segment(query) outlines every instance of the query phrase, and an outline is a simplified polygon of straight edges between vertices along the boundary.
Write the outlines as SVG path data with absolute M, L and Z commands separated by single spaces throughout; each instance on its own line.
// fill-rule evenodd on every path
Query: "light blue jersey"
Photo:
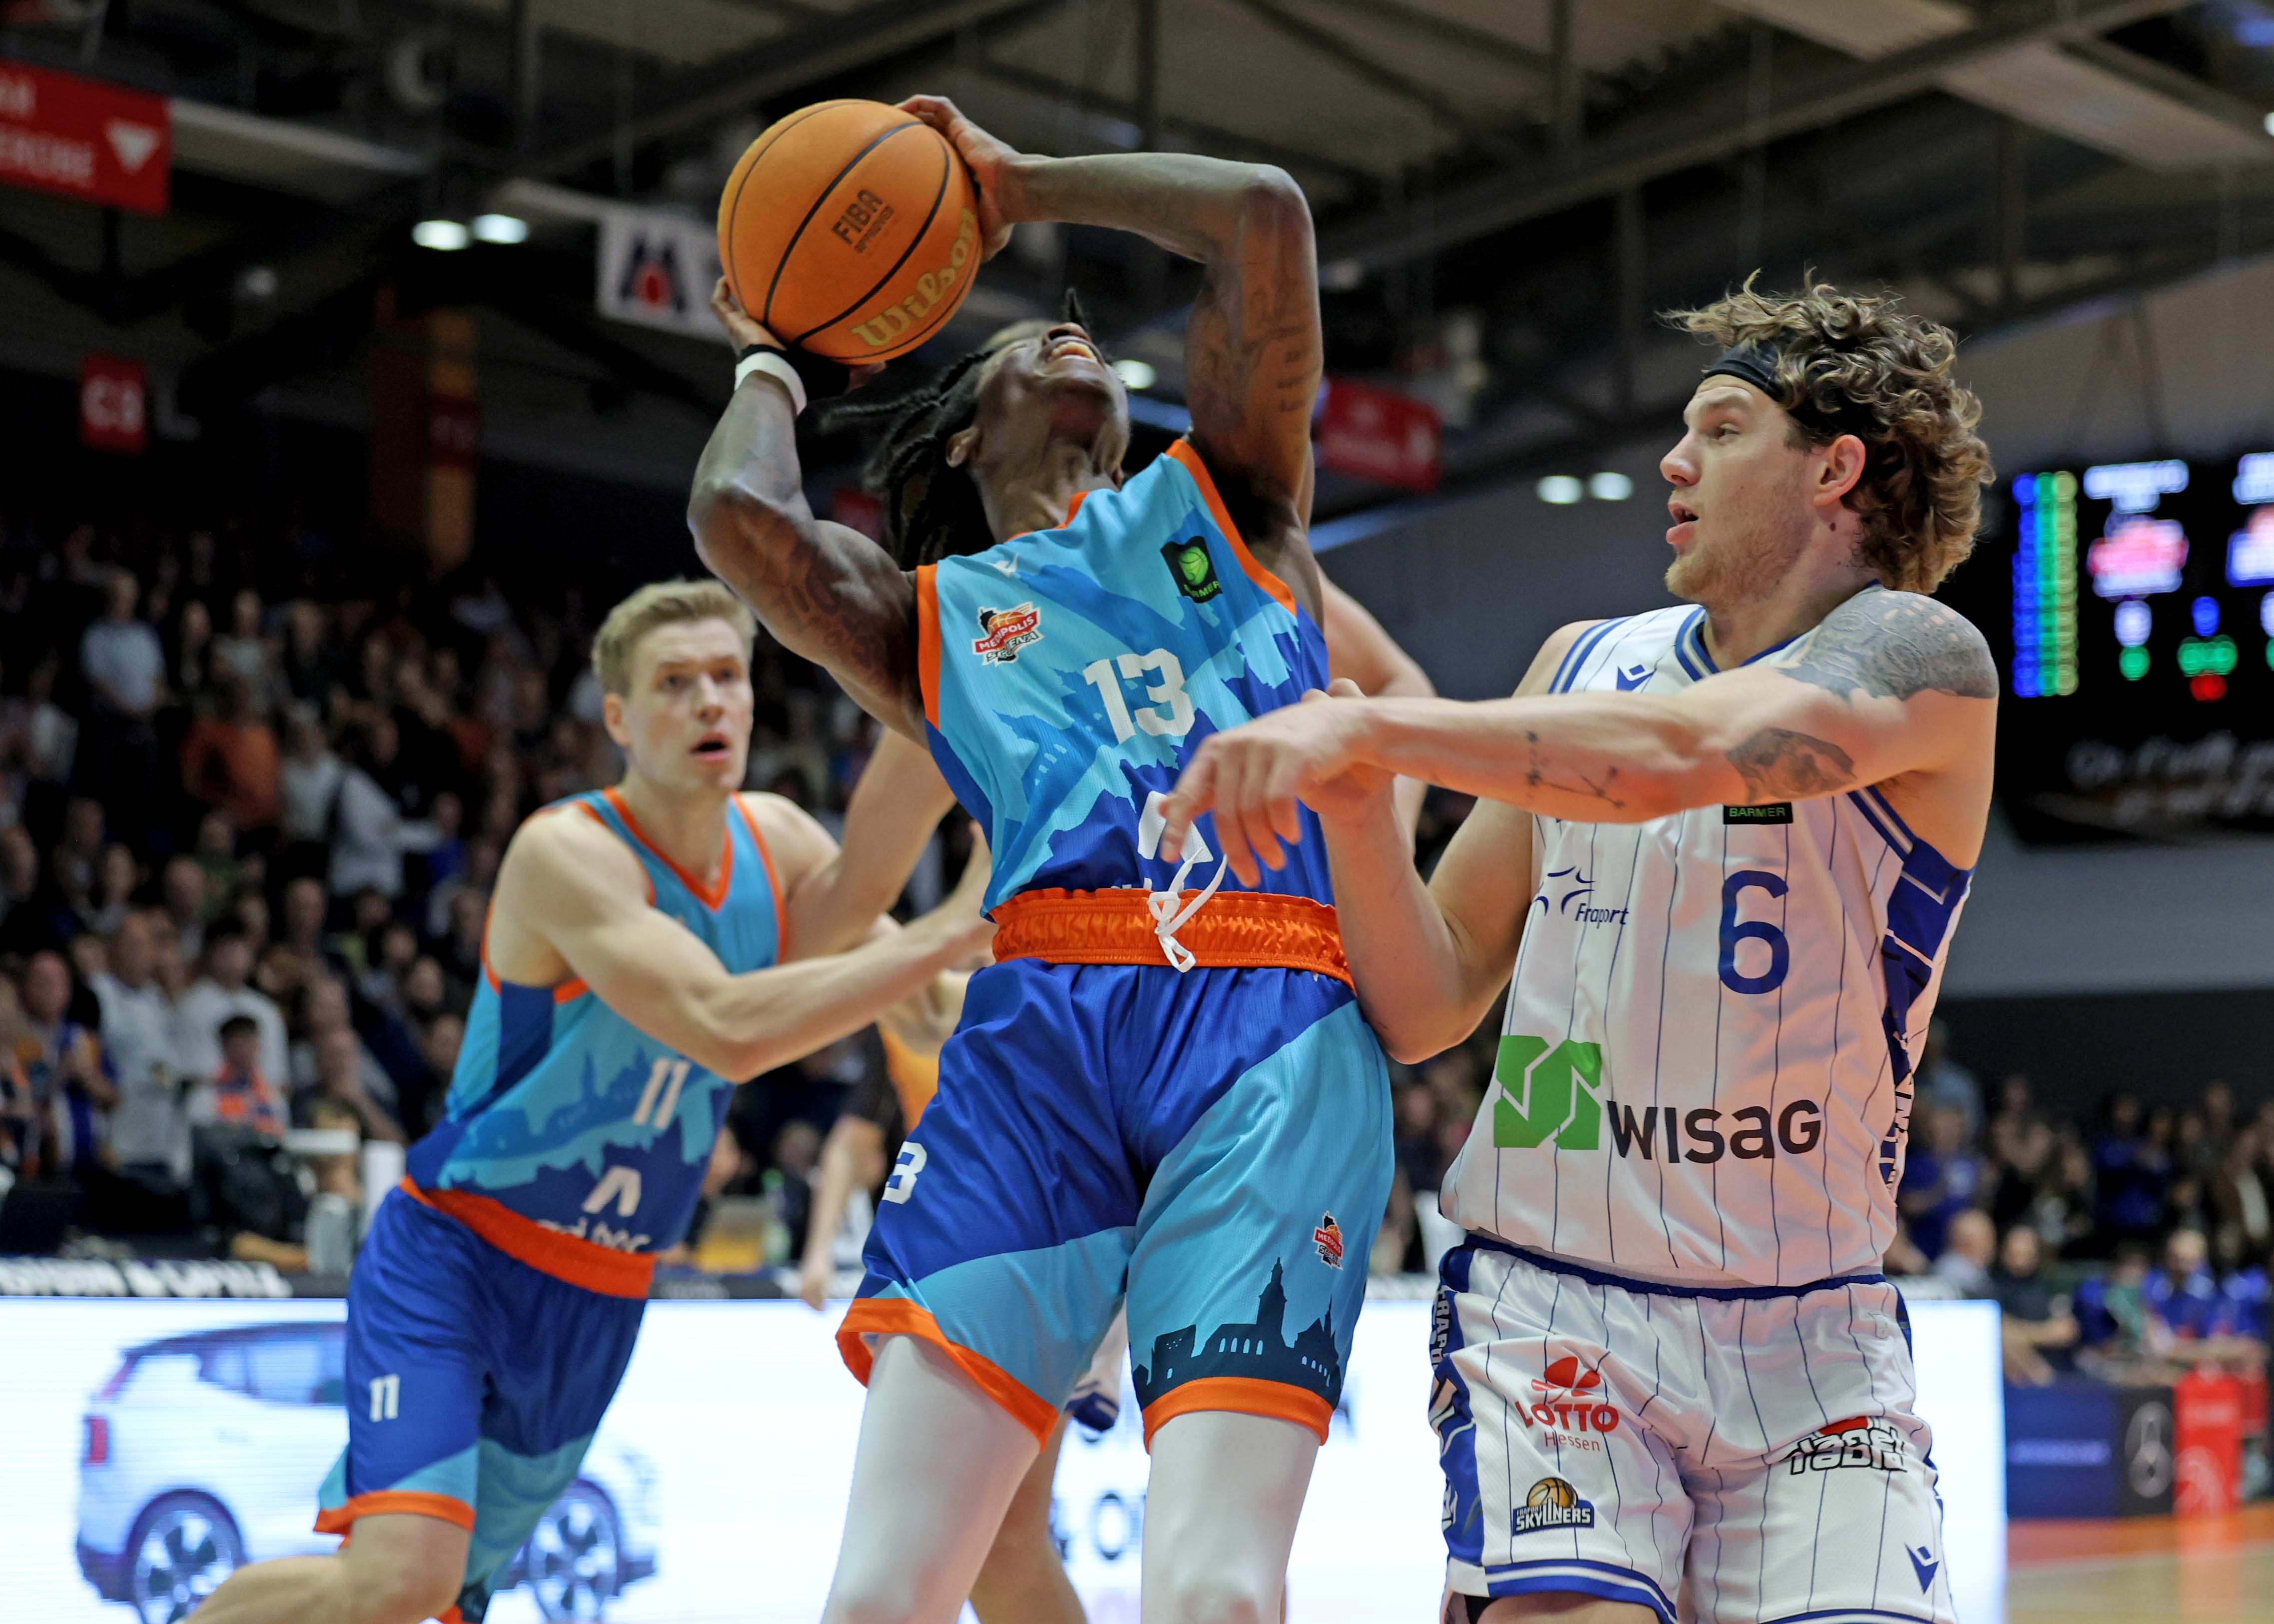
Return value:
M 1033 889 L 1164 888 L 1185 853 L 1158 852 L 1159 819 L 1146 816 L 1206 737 L 1289 704 L 1329 681 L 1323 635 L 1285 585 L 1257 562 L 1230 519 L 1202 460 L 1188 440 L 1181 440 L 1119 490 L 1095 490 L 1078 500 L 1063 525 L 918 569 L 921 668 L 930 749 L 960 801 L 985 827 L 995 863 L 987 906 Z M 1264 872 L 1264 891 L 1331 901 L 1323 845 L 1308 808 L 1302 810 L 1305 837 L 1283 870 Z
M 678 1242 L 689 1221 L 736 1079 L 724 1079 L 649 1037 L 576 980 L 553 988 L 504 982 L 485 965 L 440 1123 L 409 1152 L 410 1181 L 427 1203 L 458 1217 L 498 1248 L 559 1278 L 620 1294 L 644 1294 L 654 1252 Z M 647 838 L 614 789 L 576 796 L 538 816 L 590 816 L 629 845 L 645 871 L 652 906 L 691 929 L 733 974 L 770 967 L 780 959 L 785 929 L 779 883 L 753 816 L 738 797 L 727 820 L 726 847 L 716 884 L 707 892 Z

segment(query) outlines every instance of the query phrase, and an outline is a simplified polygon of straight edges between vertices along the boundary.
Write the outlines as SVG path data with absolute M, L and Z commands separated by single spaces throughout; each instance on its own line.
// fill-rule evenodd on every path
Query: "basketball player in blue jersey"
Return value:
M 877 718 L 929 748 L 994 851 L 995 964 L 974 975 L 934 1102 L 899 1158 L 840 1339 L 849 1366 L 870 1383 L 845 1535 L 825 1620 L 945 1624 L 957 1614 L 1010 1500 L 1124 1297 L 1152 1461 L 1142 1556 L 1143 1618 L 1206 1623 L 1277 1617 L 1285 1562 L 1314 1455 L 1327 1431 L 1391 1176 L 1386 1067 L 1350 989 L 1322 857 L 1231 889 L 1206 830 L 1163 846 L 1157 808 L 1198 742 L 1327 682 L 1320 575 L 1305 538 L 1312 484 L 1308 425 L 1321 357 L 1311 228 L 1300 192 L 1280 172 L 1173 154 L 1050 160 L 1017 154 L 932 97 L 905 104 L 953 140 L 977 182 L 986 247 L 1000 248 L 1015 222 L 1052 220 L 1135 231 L 1206 267 L 1186 337 L 1192 435 L 1125 481 L 1128 413 L 1121 386 L 1078 320 L 966 357 L 892 417 L 885 458 L 887 547 L 810 515 L 794 445 L 801 377 L 773 336 L 720 296 L 743 375 L 699 469 L 689 516 L 703 555 L 788 646 L 825 665 Z
M 839 853 L 819 825 L 779 797 L 740 794 L 752 717 L 748 610 L 708 580 L 643 587 L 611 613 L 593 644 L 607 729 L 628 759 L 620 786 L 558 803 L 523 824 L 501 863 L 484 951 L 484 971 L 440 1124 L 409 1152 L 409 1177 L 380 1206 L 350 1285 L 346 1371 L 350 1441 L 322 1489 L 319 1530 L 352 1536 L 336 1554 L 249 1567 L 217 1590 L 199 1614 L 214 1624 L 473 1624 L 484 1615 L 495 1577 L 576 1470 L 630 1357 L 656 1258 L 684 1233 L 734 1083 L 855 1032 L 984 945 L 980 862 L 945 906 L 901 931 L 878 922 L 907 870 Z
M 1685 319 L 1717 345 L 1661 470 L 1671 486 L 1668 588 L 1696 605 L 1564 628 L 1547 641 L 1511 700 L 1474 704 L 1323 696 L 1211 741 L 1188 771 L 1168 820 L 1170 840 L 1203 808 L 1243 877 L 1301 833 L 1299 802 L 1323 818 L 1359 996 L 1391 1052 L 1415 1060 L 1463 1040 L 1508 986 L 1495 1085 L 1446 1184 L 1445 1212 L 1472 1233 L 1445 1260 L 1435 1327 L 1434 1413 L 1446 1477 L 1447 1624 L 1552 1616 L 1595 1623 L 1952 1619 L 1930 1434 L 1919 1417 L 1902 1302 L 1879 1270 L 1893 1236 L 1916 1061 L 1984 831 L 1992 785 L 1997 673 L 1981 634 L 1927 595 L 1971 548 L 1990 462 L 1945 328 L 1821 284 L 1775 297 L 1748 288 Z M 1425 887 L 1397 837 L 1385 786 L 1398 771 L 1482 797 Z

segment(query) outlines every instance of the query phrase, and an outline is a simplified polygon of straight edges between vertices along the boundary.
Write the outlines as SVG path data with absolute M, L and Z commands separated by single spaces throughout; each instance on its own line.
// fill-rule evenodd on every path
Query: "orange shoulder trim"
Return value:
M 1043 1444 L 1058 1421 L 1058 1409 L 987 1358 L 949 1340 L 928 1309 L 907 1298 L 868 1297 L 853 1302 L 835 1334 L 841 1357 L 856 1379 L 867 1385 L 875 1357 L 867 1337 L 901 1335 L 915 1336 L 943 1351 L 970 1380 Z
M 1143 1410 L 1143 1438 L 1148 1452 L 1158 1428 L 1179 1415 L 1199 1412 L 1232 1412 L 1283 1419 L 1308 1428 L 1325 1444 L 1332 1410 L 1323 1398 L 1306 1389 L 1283 1383 L 1243 1377 L 1201 1377 L 1176 1387 Z
M 756 815 L 739 792 L 733 800 L 749 831 L 767 876 L 773 906 L 777 933 L 775 960 L 777 965 L 787 962 L 790 957 L 786 901 L 780 873 L 773 860 Z
M 916 595 L 920 688 L 926 720 L 937 729 L 939 717 L 938 695 L 942 649 L 937 597 L 936 565 L 922 565 L 914 572 Z
M 1298 603 L 1291 589 L 1255 558 L 1227 509 L 1205 461 L 1188 438 L 1178 438 L 1166 453 L 1182 465 L 1195 483 L 1215 523 L 1226 538 L 1242 568 L 1253 582 L 1292 614 L 1299 613 Z

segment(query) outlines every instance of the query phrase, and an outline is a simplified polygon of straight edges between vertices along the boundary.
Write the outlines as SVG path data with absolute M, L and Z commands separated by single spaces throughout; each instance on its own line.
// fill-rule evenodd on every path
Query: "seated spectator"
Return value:
M 2037 1231 L 2025 1224 L 2017 1224 L 2006 1230 L 1999 1246 L 1999 1267 L 1991 1282 L 1991 1293 L 2001 1308 L 2005 1371 L 2007 1381 L 2033 1386 L 2045 1385 L 2070 1364 L 2069 1351 L 2078 1341 L 2079 1328 L 2065 1297 L 2054 1292 L 2041 1276 L 2042 1243 Z
M 365 1139 L 407 1145 L 409 1138 L 392 1115 L 373 1100 L 363 1083 L 361 1069 L 362 1050 L 352 1031 L 332 1031 L 316 1044 L 317 1085 L 320 1099 L 345 1108 L 356 1116 Z
M 285 845 L 282 858 L 289 874 L 321 874 L 329 857 L 326 846 L 345 767 L 331 749 L 313 710 L 296 703 L 286 722 L 285 748 L 278 766 L 280 831 Z
M 2251 1335 L 2262 1283 L 2244 1281 L 2232 1292 L 2210 1269 L 2207 1240 L 2200 1231 L 2184 1228 L 2174 1230 L 2166 1244 L 2165 1264 L 2144 1281 L 2141 1292 L 2149 1318 L 2150 1345 L 2155 1352 L 2183 1367 L 2211 1365 L 2254 1369 L 2263 1365 L 2267 1354 L 2263 1340 Z
M 364 1092 L 391 1111 L 397 1102 L 397 1088 L 391 1077 L 354 1030 L 349 992 L 343 981 L 327 974 L 317 978 L 305 989 L 299 1012 L 298 1035 L 290 1045 L 290 1086 L 295 1101 L 308 1099 L 321 1088 L 322 1076 L 320 1057 L 321 1045 L 335 1033 L 343 1033 L 356 1044 L 358 1079 Z
M 282 1015 L 275 1003 L 248 981 L 252 965 L 252 946 L 239 925 L 224 920 L 207 931 L 203 975 L 180 999 L 177 1038 L 180 1069 L 194 1078 L 215 1075 L 222 1062 L 218 1035 L 222 1022 L 232 1015 L 243 1014 L 255 1022 L 260 1035 L 260 1065 L 262 1074 L 280 1085 L 289 1074 L 287 1036 Z
M 2107 1272 L 2082 1282 L 2073 1297 L 2073 1311 L 2079 1325 L 2080 1365 L 2094 1373 L 2119 1380 L 2132 1373 L 2131 1366 L 2140 1358 L 2148 1339 L 2148 1314 L 2142 1298 L 2142 1287 L 2149 1274 L 2149 1257 L 2145 1246 L 2135 1240 L 2121 1243 Z
M 1935 1261 L 1932 1274 L 1950 1283 L 1958 1295 L 1972 1299 L 1993 1296 L 1990 1269 L 1998 1250 L 1997 1232 L 1988 1214 L 1970 1207 L 1952 1215 L 1946 1228 L 1944 1249 Z
M 2260 1174 L 2261 1133 L 2255 1122 L 2228 1129 L 2220 1159 L 2208 1183 L 2208 1201 L 2216 1237 L 2233 1257 L 2263 1257 L 2274 1244 L 2274 1210 L 2270 1209 L 2269 1190 Z
M 133 853 L 124 845 L 113 844 L 106 847 L 100 862 L 97 885 L 80 912 L 79 924 L 85 930 L 106 938 L 115 934 L 133 907 L 132 897 L 140 882 Z
M 204 868 L 192 857 L 183 854 L 169 859 L 162 874 L 162 906 L 179 951 L 185 961 L 195 961 L 203 956 L 206 929 L 209 918 L 208 885 Z
M 220 714 L 200 716 L 192 726 L 181 747 L 180 763 L 184 787 L 194 799 L 228 813 L 238 831 L 255 831 L 270 828 L 278 822 L 281 803 L 279 753 L 276 740 L 264 716 L 254 691 L 234 674 L 223 685 L 223 709 Z
M 359 1153 L 344 1152 L 309 1156 L 305 1164 L 315 1183 L 304 1227 L 304 1263 L 308 1273 L 337 1277 L 349 1275 L 364 1236 L 365 1207 Z M 333 1101 L 320 1101 L 311 1114 L 311 1128 L 354 1134 L 360 1142 L 360 1121 L 354 1110 Z
M 219 1023 L 217 1036 L 222 1059 L 209 1083 L 192 1092 L 189 1112 L 193 1124 L 222 1123 L 250 1128 L 265 1137 L 281 1139 L 286 1124 L 276 1088 L 263 1073 L 260 1062 L 262 1038 L 258 1024 L 248 1015 L 232 1014 Z
M 69 1015 L 74 991 L 72 971 L 61 953 L 47 949 L 34 955 L 25 968 L 16 1056 L 28 1082 L 35 1124 L 37 1169 L 49 1176 L 79 1174 L 102 1166 L 109 1116 L 117 1097 L 95 1034 Z
M 403 858 L 407 853 L 429 850 L 440 837 L 431 823 L 406 818 L 396 798 L 384 786 L 393 779 L 400 746 L 397 727 L 391 717 L 381 715 L 368 723 L 355 762 L 343 778 L 332 823 L 329 888 L 336 895 L 370 889 L 391 902 L 404 893 Z
M 1928 1108 L 1913 1117 L 1914 1141 L 1908 1156 L 1897 1204 L 1909 1226 L 1912 1241 L 1930 1259 L 1939 1257 L 1944 1249 L 1947 1227 L 1958 1214 L 1973 1207 L 1987 1192 L 1982 1159 L 1967 1146 L 1964 1112 L 1954 1107 Z
M 2139 1100 L 2130 1093 L 2119 1091 L 2105 1101 L 2103 1131 L 2092 1147 L 2091 1157 L 2097 1185 L 2095 1230 L 2103 1239 L 2148 1241 L 2165 1222 L 2170 1166 L 2162 1148 L 2146 1129 Z
M 205 873 L 205 918 L 208 927 L 226 915 L 231 900 L 247 880 L 244 861 L 239 853 L 237 823 L 228 811 L 215 808 L 205 812 L 199 819 L 192 859 Z
M 1984 1119 L 1981 1086 L 1972 1071 L 1949 1057 L 1947 1028 L 1942 1019 L 1931 1019 L 1917 1066 L 1914 1096 L 1917 1106 L 1956 1110 L 1962 1119 L 1962 1143 L 1975 1144 Z
M 102 1039 L 119 1093 L 109 1135 L 115 1161 L 122 1172 L 158 1172 L 169 1184 L 184 1184 L 191 1172 L 191 1145 L 184 1095 L 191 1080 L 176 1070 L 177 1011 L 172 999 L 156 980 L 152 924 L 140 914 L 128 914 L 110 940 L 107 970 L 89 979 L 102 1010 Z

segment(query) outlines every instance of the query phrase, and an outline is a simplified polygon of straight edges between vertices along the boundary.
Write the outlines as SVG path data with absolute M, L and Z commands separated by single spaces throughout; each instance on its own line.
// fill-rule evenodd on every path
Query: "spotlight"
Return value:
M 1124 357 L 1112 362 L 1112 369 L 1128 388 L 1141 390 L 1148 389 L 1156 381 L 1157 371 L 1153 365 L 1142 360 L 1133 357 Z
M 525 220 L 508 214 L 488 213 L 477 216 L 471 223 L 471 235 L 484 243 L 509 245 L 524 243 L 530 233 L 530 227 Z
M 1630 477 L 1611 470 L 1593 474 L 1587 481 L 1588 493 L 1597 500 L 1619 501 L 1630 499 L 1633 492 L 1633 485 Z
M 1553 475 L 1540 478 L 1536 487 L 1536 493 L 1542 501 L 1554 505 L 1569 505 L 1581 501 L 1585 488 L 1577 477 L 1567 475 Z
M 412 228 L 412 239 L 418 245 L 426 249 L 442 252 L 463 250 L 470 244 L 471 236 L 465 225 L 456 221 L 442 219 L 421 221 Z

